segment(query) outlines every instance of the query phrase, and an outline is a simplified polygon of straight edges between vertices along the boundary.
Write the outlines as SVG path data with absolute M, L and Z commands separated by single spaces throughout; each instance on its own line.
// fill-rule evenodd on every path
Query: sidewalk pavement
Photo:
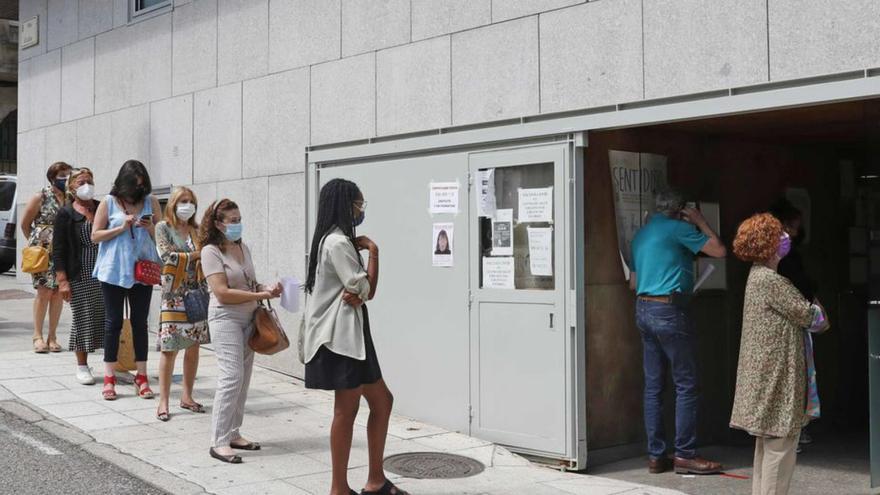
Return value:
M 172 386 L 171 421 L 163 423 L 155 418 L 157 401 L 136 398 L 133 385 L 117 384 L 118 400 L 111 402 L 101 400 L 100 385 L 82 386 L 75 379 L 75 358 L 72 352 L 42 355 L 31 352 L 31 299 L 12 290 L 33 292 L 6 276 L 0 278 L 0 407 L 14 411 L 22 408 L 12 401 L 22 401 L 39 411 L 17 412 L 30 421 L 51 430 L 68 427 L 70 434 L 84 439 L 77 443 L 93 452 L 100 451 L 104 457 L 172 493 L 261 494 L 325 494 L 329 492 L 330 476 L 329 432 L 333 398 L 331 393 L 306 389 L 298 379 L 255 366 L 242 431 L 246 437 L 262 443 L 263 451 L 242 453 L 243 465 L 225 465 L 208 456 L 211 409 L 218 366 L 212 351 L 202 348 L 194 398 L 206 406 L 208 414 L 196 414 L 178 408 L 180 384 Z M 484 473 L 468 478 L 449 480 L 417 480 L 386 473 L 399 486 L 415 494 L 496 494 L 673 495 L 681 492 L 575 473 L 568 473 L 536 465 L 500 447 L 481 440 L 394 415 L 391 420 L 386 455 L 408 452 L 449 452 L 474 458 L 487 465 Z M 366 420 L 369 408 L 362 406 L 354 434 L 349 479 L 353 489 L 360 491 L 367 472 Z M 158 353 L 151 350 L 148 369 L 152 387 L 158 392 Z M 66 350 L 70 315 L 66 307 L 59 328 L 59 341 Z M 97 378 L 102 375 L 101 351 L 89 357 Z M 180 374 L 182 363 L 179 358 L 175 373 Z

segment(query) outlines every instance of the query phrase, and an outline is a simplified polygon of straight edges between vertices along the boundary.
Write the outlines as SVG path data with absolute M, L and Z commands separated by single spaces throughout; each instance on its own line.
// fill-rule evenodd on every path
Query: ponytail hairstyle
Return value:
M 307 279 L 304 288 L 307 293 L 311 294 L 315 284 L 320 245 L 326 235 L 338 228 L 347 236 L 356 250 L 354 219 L 352 213 L 353 203 L 364 198 L 356 183 L 343 179 L 333 179 L 323 186 L 320 192 L 316 224 L 312 239 Z
M 215 222 L 224 220 L 226 212 L 233 210 L 239 209 L 238 205 L 230 199 L 225 198 L 218 201 L 213 202 L 205 211 L 203 218 L 199 225 L 198 240 L 199 246 L 204 247 L 210 245 L 215 245 L 223 251 L 223 244 L 226 239 L 225 234 L 217 228 Z M 240 240 L 235 242 L 241 242 Z

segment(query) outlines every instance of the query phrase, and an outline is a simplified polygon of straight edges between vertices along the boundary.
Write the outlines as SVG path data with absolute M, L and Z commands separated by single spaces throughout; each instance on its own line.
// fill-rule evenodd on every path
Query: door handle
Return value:
M 551 312 L 549 315 L 549 328 L 552 329 L 554 328 L 554 314 Z

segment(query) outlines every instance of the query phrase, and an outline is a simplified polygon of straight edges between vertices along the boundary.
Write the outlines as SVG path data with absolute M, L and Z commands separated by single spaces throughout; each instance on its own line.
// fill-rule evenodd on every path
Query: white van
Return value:
M 16 254 L 17 250 L 16 241 L 17 222 L 16 211 L 17 196 L 16 191 L 17 180 L 15 175 L 10 175 L 0 174 L 0 230 L 0 264 L 0 274 L 5 273 L 16 265 Z

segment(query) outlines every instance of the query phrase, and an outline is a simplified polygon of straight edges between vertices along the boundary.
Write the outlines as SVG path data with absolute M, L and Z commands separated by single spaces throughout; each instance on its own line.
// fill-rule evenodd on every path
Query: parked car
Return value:
M 16 238 L 17 225 L 16 206 L 17 201 L 16 198 L 17 183 L 16 176 L 0 174 L 0 226 L 4 227 L 0 233 L 2 236 L 0 239 L 0 273 L 5 273 L 16 265 L 16 255 L 17 251 Z

